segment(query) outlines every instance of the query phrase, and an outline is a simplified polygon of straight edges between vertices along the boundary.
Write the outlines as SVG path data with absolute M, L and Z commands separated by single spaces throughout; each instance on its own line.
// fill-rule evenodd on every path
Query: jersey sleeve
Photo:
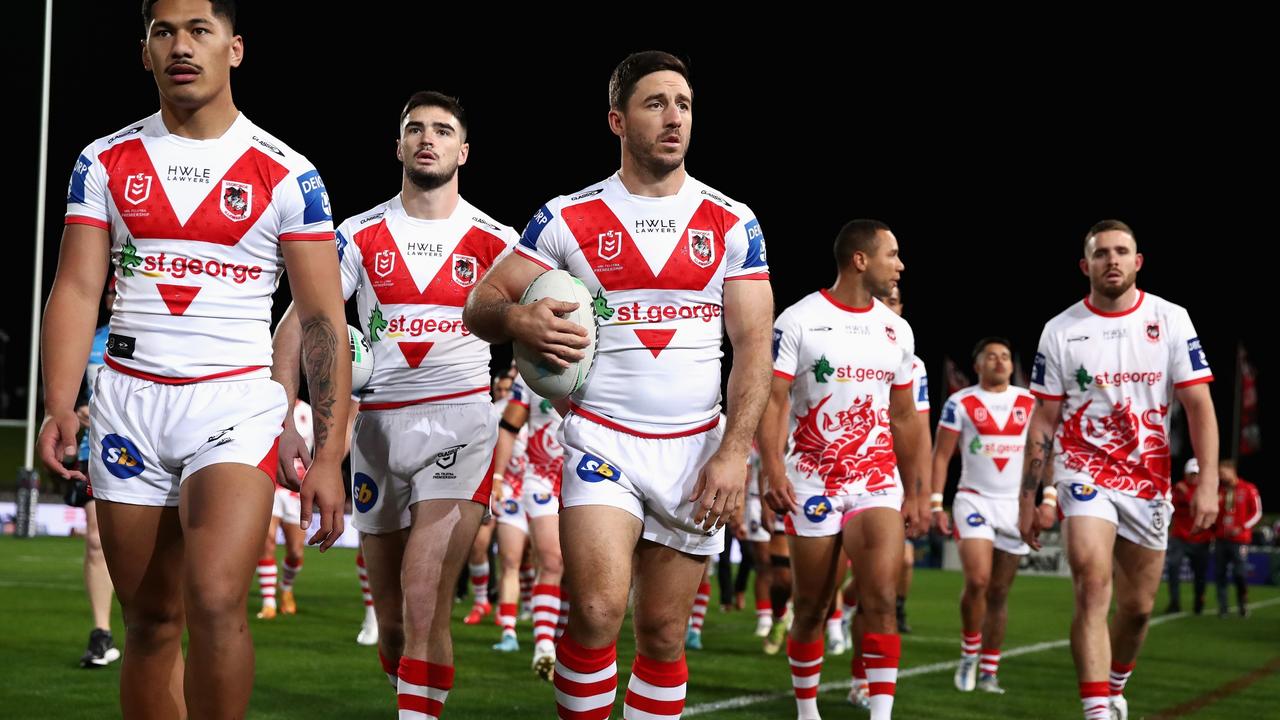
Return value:
M 895 379 L 892 385 L 892 389 L 913 389 L 914 383 L 913 375 L 915 362 L 914 347 L 914 334 L 908 323 L 904 321 L 895 324 L 897 337 L 896 343 L 901 352 L 902 357 L 895 375 Z
M 743 206 L 743 212 L 738 222 L 730 228 L 726 236 L 726 280 L 768 280 L 769 276 L 764 238 L 758 220 L 750 209 Z
M 521 376 L 517 376 L 513 382 L 511 388 L 511 395 L 509 399 L 509 403 L 527 408 L 530 406 L 530 400 L 532 393 Z
M 1046 326 L 1042 333 L 1033 363 L 1030 386 L 1031 393 L 1040 399 L 1058 401 L 1066 399 L 1058 348 L 1060 335 L 1050 326 Z
M 363 262 L 362 253 L 358 245 L 352 241 L 354 225 L 349 219 L 339 227 L 335 234 L 335 239 L 338 255 L 343 297 L 347 301 L 358 290 L 362 282 L 363 271 Z
M 517 253 L 549 270 L 554 269 L 566 268 L 572 238 L 561 217 L 557 214 L 560 205 L 556 200 L 542 206 L 534 215 L 526 226 L 516 246 Z
M 773 375 L 789 380 L 793 380 L 798 371 L 801 326 L 793 309 L 789 308 L 780 315 L 774 325 L 772 346 L 773 364 Z
M 1213 375 L 1197 333 L 1185 309 L 1179 308 L 1169 319 L 1171 326 L 1171 340 L 1174 344 L 1171 353 L 1172 361 L 1171 378 L 1176 388 L 1181 388 L 1212 381 Z
M 70 177 L 67 196 L 66 224 L 82 224 L 109 230 L 110 224 L 108 212 L 106 172 L 92 144 L 83 150 L 77 160 Z
M 274 201 L 279 203 L 280 231 L 279 240 L 284 241 L 333 241 L 334 231 L 329 198 L 319 173 L 308 164 L 302 171 L 283 181 Z
M 916 357 L 913 360 L 913 369 L 912 374 L 915 405 L 918 412 L 927 412 L 931 409 L 928 390 L 928 378 L 926 369 L 923 361 Z
M 945 401 L 938 424 L 939 430 L 945 429 L 957 433 L 962 432 L 963 418 L 960 408 L 960 401 L 955 393 Z

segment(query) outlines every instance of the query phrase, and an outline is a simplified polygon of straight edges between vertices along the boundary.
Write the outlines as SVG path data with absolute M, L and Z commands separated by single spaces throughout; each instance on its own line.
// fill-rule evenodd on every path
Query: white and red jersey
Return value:
M 1062 426 L 1057 436 L 1055 481 L 1087 483 L 1144 499 L 1168 498 L 1170 490 L 1170 454 L 1167 440 L 1168 412 L 1174 389 L 1211 381 L 1212 373 L 1186 309 L 1140 290 L 1135 307 L 1120 313 L 1102 313 L 1085 300 L 1070 307 L 1045 325 L 1033 367 L 1031 393 L 1045 399 L 1062 401 Z
M 564 450 L 557 439 L 562 418 L 549 400 L 540 396 L 525 383 L 522 377 L 517 377 L 512 386 L 511 403 L 520 405 L 528 409 L 528 419 L 525 425 L 528 433 L 525 454 L 526 459 L 525 472 L 531 472 L 551 482 L 554 495 L 559 495 L 564 457 Z
M 165 384 L 186 383 L 237 375 L 242 378 L 268 376 L 272 357 L 270 328 L 272 299 L 282 268 L 281 241 L 332 241 L 333 229 L 328 196 L 311 162 L 240 115 L 219 139 L 195 140 L 170 134 L 158 113 L 85 147 L 73 172 L 68 189 L 66 223 L 94 226 L 109 231 L 118 293 L 112 313 L 105 363 L 120 372 Z
M 651 437 L 668 437 L 696 433 L 715 426 L 719 419 L 724 287 L 727 280 L 768 280 L 764 241 L 758 222 L 749 207 L 724 196 L 689 176 L 675 195 L 658 198 L 630 195 L 617 174 L 572 196 L 560 196 L 542 207 L 526 227 L 516 252 L 547 268 L 563 268 L 583 281 L 595 298 L 594 309 L 598 327 L 596 354 L 587 382 L 572 398 L 575 414 L 624 432 Z
M 314 448 L 314 431 L 312 409 L 309 404 L 301 400 L 296 400 L 293 412 L 293 418 L 296 429 L 300 435 L 304 440 L 308 452 L 313 452 Z
M 408 216 L 398 196 L 342 223 L 337 234 L 344 297 L 357 293 L 361 328 L 372 347 L 374 370 L 361 396 L 361 410 L 380 410 L 432 401 L 488 402 L 490 345 L 472 334 L 462 321 L 462 309 L 471 290 L 518 237 L 512 228 L 498 224 L 461 198 L 448 219 L 424 220 Z
M 948 431 L 959 434 L 958 443 L 962 459 L 962 471 L 959 485 L 960 491 L 971 491 L 986 497 L 1001 499 L 1017 498 L 1021 487 L 1024 454 L 1029 422 L 1035 407 L 1035 399 L 1027 389 L 1011 385 L 999 392 L 985 390 L 977 384 L 956 392 L 944 404 L 937 432 Z
M 520 432 L 516 435 L 513 445 L 512 452 L 503 476 L 503 482 L 508 488 L 511 493 L 504 499 L 519 500 L 522 494 L 524 474 L 526 469 L 527 463 L 526 453 L 528 436 L 528 425 L 520 427 Z
M 869 493 L 896 484 L 897 464 L 890 422 L 890 390 L 911 388 L 914 338 L 910 325 L 877 300 L 860 309 L 837 302 L 826 290 L 810 294 L 783 312 L 774 324 L 774 375 L 790 380 L 791 418 L 786 460 L 787 473 L 793 478 L 821 478 L 824 495 L 848 494 L 862 484 Z
M 913 363 L 911 375 L 912 379 L 912 392 L 917 412 L 928 413 L 931 408 L 928 392 L 928 381 L 926 368 L 924 362 L 917 356 L 913 355 L 912 359 Z

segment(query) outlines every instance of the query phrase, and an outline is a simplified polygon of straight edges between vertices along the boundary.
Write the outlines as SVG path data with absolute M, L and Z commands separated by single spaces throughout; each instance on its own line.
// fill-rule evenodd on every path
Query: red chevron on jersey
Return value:
M 980 436 L 1022 436 L 1034 407 L 1034 398 L 1029 396 L 1021 396 L 1016 399 L 1013 407 L 1003 426 L 997 424 L 981 399 L 975 395 L 969 395 L 960 400 Z M 1003 470 L 1010 458 L 992 458 L 998 469 Z
M 420 289 L 384 220 L 357 233 L 354 241 L 361 247 L 363 263 L 372 288 L 380 303 L 463 307 L 476 279 L 483 276 L 507 246 L 500 237 L 473 226 L 461 239 L 453 250 L 444 254 L 444 261 L 431 280 Z
M 656 276 L 622 223 L 603 200 L 593 200 L 570 208 L 565 213 L 564 220 L 599 282 L 606 291 L 686 289 L 701 290 L 709 284 L 723 260 L 725 252 L 724 230 L 733 226 L 737 218 L 722 207 L 704 199 L 688 221 L 665 264 Z
M 155 287 L 161 296 L 170 313 L 174 315 L 183 315 L 202 288 L 198 286 L 177 285 L 156 283 Z
M 408 365 L 412 368 L 418 368 L 429 351 L 434 344 L 433 342 L 424 342 L 398 341 L 398 346 L 405 358 Z
M 108 171 L 108 189 L 130 234 L 136 239 L 171 239 L 204 242 L 230 246 L 237 244 L 248 230 L 252 228 L 271 203 L 274 189 L 290 173 L 286 167 L 256 149 L 247 149 L 217 183 L 184 224 L 179 220 L 141 140 L 130 140 L 105 152 L 100 156 Z
M 672 329 L 666 330 L 642 330 L 636 329 L 635 333 L 643 345 L 657 358 L 661 352 L 666 348 L 675 334 L 676 330 Z

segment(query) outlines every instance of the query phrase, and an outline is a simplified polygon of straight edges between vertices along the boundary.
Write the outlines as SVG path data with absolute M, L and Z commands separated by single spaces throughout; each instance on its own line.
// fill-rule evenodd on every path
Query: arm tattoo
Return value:
M 315 421 L 315 447 L 316 451 L 325 446 L 333 421 L 333 407 L 335 402 L 333 377 L 337 344 L 337 338 L 328 319 L 323 317 L 315 317 L 303 324 L 302 350 L 303 354 L 303 364 L 307 377 L 311 404 Z
M 1038 440 L 1033 440 L 1030 449 L 1032 453 L 1032 458 L 1024 475 L 1021 490 L 1025 493 L 1034 494 L 1041 483 L 1043 473 L 1049 466 L 1051 462 L 1053 446 L 1052 437 L 1046 433 Z

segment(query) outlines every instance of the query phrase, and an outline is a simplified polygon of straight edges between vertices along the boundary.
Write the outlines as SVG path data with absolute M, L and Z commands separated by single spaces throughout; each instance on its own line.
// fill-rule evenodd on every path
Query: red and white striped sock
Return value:
M 468 567 L 475 605 L 485 605 L 489 604 L 488 588 L 489 580 L 489 564 L 487 561 L 480 564 L 469 564 Z
M 772 622 L 772 605 L 770 599 L 756 599 L 756 614 L 758 620 L 768 619 Z
M 981 656 L 979 664 L 979 672 L 982 674 L 993 675 L 997 675 L 1000 661 L 1000 650 L 997 648 L 983 648 L 981 652 Z
M 600 648 L 592 649 L 584 648 L 567 635 L 560 639 L 557 649 L 553 683 L 555 688 L 558 717 L 562 720 L 605 720 L 609 718 L 616 695 L 617 684 L 616 643 Z
M 516 625 L 517 605 L 514 603 L 499 603 L 498 619 L 502 627 L 502 636 L 516 637 Z
M 544 641 L 554 641 L 556 629 L 559 617 L 561 592 L 559 586 L 547 584 L 536 584 L 533 589 L 533 631 L 535 643 L 540 643 Z
M 390 683 L 393 688 L 398 688 L 398 670 L 399 662 L 398 658 L 394 660 L 388 658 L 379 650 L 378 655 L 381 666 Z
M 981 648 L 982 636 L 980 632 L 976 633 L 972 633 L 962 632 L 962 643 L 961 648 L 962 654 L 962 658 L 967 659 L 976 658 L 979 654 Z
M 296 566 L 286 557 L 283 566 L 283 572 L 281 577 L 280 586 L 281 590 L 285 592 L 291 592 L 296 578 L 303 566 L 303 562 L 300 558 Z
M 567 589 L 562 586 L 560 588 L 560 605 L 555 634 L 555 638 L 558 642 L 565 633 L 569 617 L 570 607 L 570 600 Z
M 798 720 L 816 719 L 820 717 L 817 708 L 816 699 L 823 660 L 824 645 L 822 639 L 810 642 L 797 642 L 788 637 L 787 644 L 787 654 L 790 665 L 793 688 L 796 699 Z
M 1123 695 L 1126 684 L 1136 665 L 1136 661 L 1131 663 L 1119 663 L 1112 661 L 1109 678 L 1109 696 Z
M 444 704 L 454 681 L 454 667 L 430 663 L 424 660 L 402 657 L 399 664 L 398 702 L 398 720 L 438 720 L 442 714 Z
M 536 568 L 531 565 L 522 565 L 519 572 L 520 584 L 520 599 L 522 608 L 531 612 L 532 608 L 533 589 L 537 574 Z
M 701 632 L 705 618 L 709 601 L 711 588 L 709 582 L 704 582 L 699 585 L 692 608 L 689 627 L 697 632 Z
M 374 605 L 371 593 L 366 565 L 362 553 L 358 553 L 356 557 L 356 563 L 358 571 L 358 576 L 365 608 L 370 608 Z
M 274 560 L 259 560 L 257 567 L 257 574 L 262 602 L 264 608 L 276 608 L 276 594 L 277 566 Z
M 626 694 L 623 716 L 624 720 L 678 720 L 683 712 L 686 694 L 688 671 L 684 655 L 675 661 L 661 662 L 637 654 L 634 660 Z
M 865 660 L 861 654 L 855 654 L 851 663 L 851 673 L 854 684 L 866 691 L 868 683 Z
M 1081 701 L 1085 720 L 1109 720 L 1111 716 L 1110 711 L 1109 692 L 1108 683 L 1103 681 L 1083 682 L 1079 683 Z
M 871 720 L 889 720 L 892 714 L 901 649 L 901 637 L 896 634 L 865 633 L 863 637 L 863 655 L 867 670 Z
M 826 629 L 828 636 L 835 635 L 842 636 L 843 631 L 842 628 L 843 615 L 841 607 L 836 607 L 834 611 L 826 621 Z

